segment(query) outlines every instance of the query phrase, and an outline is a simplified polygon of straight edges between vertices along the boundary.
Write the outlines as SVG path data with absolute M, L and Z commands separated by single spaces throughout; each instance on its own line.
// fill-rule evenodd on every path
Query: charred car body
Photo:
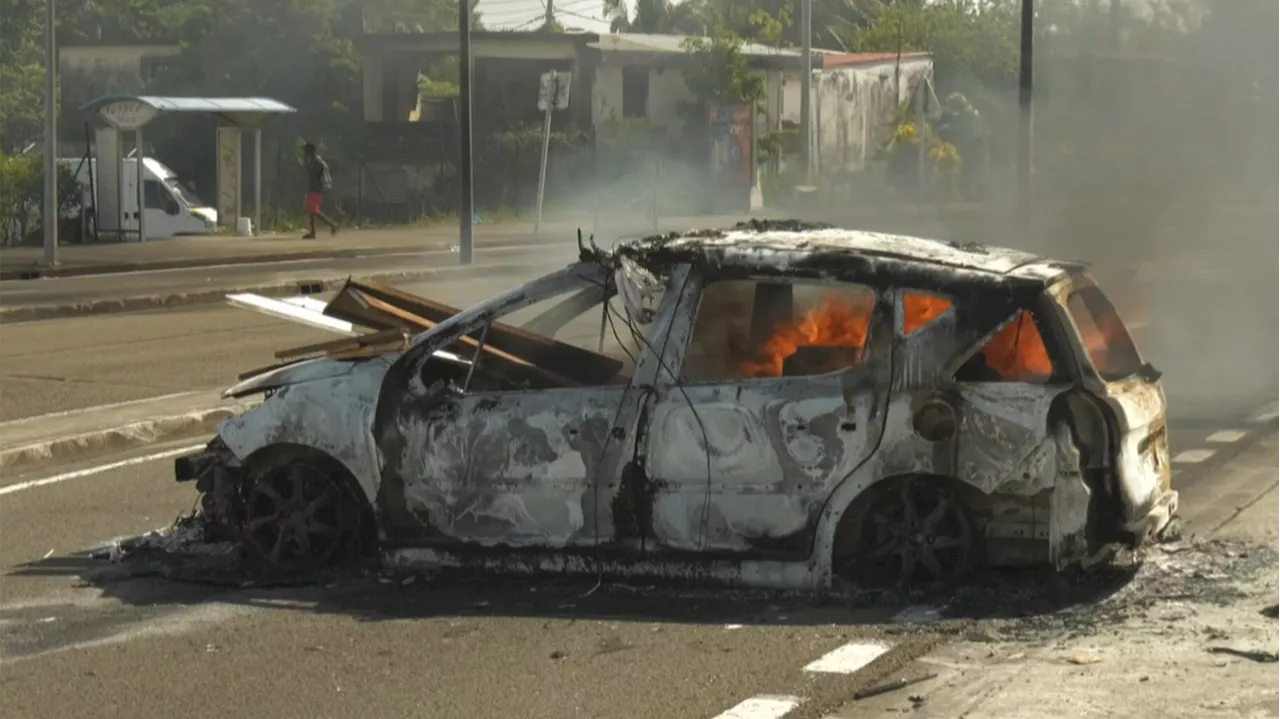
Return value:
M 291 568 L 328 562 L 359 541 L 375 541 L 393 565 L 711 578 L 743 585 L 816 589 L 841 576 L 860 583 L 947 582 L 983 563 L 1090 564 L 1120 545 L 1137 546 L 1164 529 L 1178 508 L 1170 483 L 1164 396 L 1155 370 L 1142 361 L 1114 307 L 1082 267 L 1009 250 L 790 223 L 756 223 L 729 230 L 658 236 L 604 250 L 584 249 L 579 262 L 461 312 L 387 288 L 351 282 L 323 312 L 376 330 L 355 339 L 306 348 L 326 355 L 260 371 L 227 391 L 228 396 L 268 395 L 260 405 L 224 422 L 207 450 L 177 461 L 177 479 L 198 481 L 204 519 L 213 531 L 241 542 L 260 561 Z

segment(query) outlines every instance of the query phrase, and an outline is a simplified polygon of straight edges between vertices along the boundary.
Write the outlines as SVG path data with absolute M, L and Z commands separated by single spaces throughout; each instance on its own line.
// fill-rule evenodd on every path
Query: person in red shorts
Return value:
M 308 189 L 306 200 L 310 231 L 305 235 L 303 239 L 314 239 L 316 235 L 315 223 L 317 217 L 329 225 L 331 234 L 336 234 L 338 230 L 338 225 L 323 213 L 322 204 L 324 192 L 332 187 L 332 182 L 328 166 L 317 153 L 315 145 L 307 142 L 303 147 L 304 161 Z

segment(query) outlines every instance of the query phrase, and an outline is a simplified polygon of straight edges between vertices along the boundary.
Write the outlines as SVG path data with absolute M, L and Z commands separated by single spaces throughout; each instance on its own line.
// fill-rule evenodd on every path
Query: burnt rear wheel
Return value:
M 860 584 L 882 587 L 938 589 L 949 586 L 966 577 L 974 568 L 978 560 L 979 540 L 973 518 L 956 488 L 946 480 L 930 477 L 909 477 L 890 481 L 872 500 L 857 529 L 858 549 L 848 577 Z
M 361 522 L 359 505 L 349 494 L 340 469 L 318 457 L 300 456 L 280 459 L 260 466 L 255 472 L 246 496 L 243 530 L 244 544 L 254 558 L 271 567 L 291 571 L 316 569 L 331 564 L 352 547 L 358 535 Z

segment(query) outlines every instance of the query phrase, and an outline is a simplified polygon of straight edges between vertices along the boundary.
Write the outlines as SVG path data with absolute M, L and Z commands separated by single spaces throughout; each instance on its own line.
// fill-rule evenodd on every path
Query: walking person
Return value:
M 323 213 L 322 204 L 324 192 L 332 188 L 332 181 L 328 166 L 317 153 L 315 145 L 309 142 L 303 146 L 304 163 L 307 180 L 307 193 L 306 200 L 309 219 L 309 232 L 302 238 L 307 239 L 316 239 L 316 221 L 317 217 L 330 226 L 330 234 L 336 234 L 338 230 L 338 225 Z

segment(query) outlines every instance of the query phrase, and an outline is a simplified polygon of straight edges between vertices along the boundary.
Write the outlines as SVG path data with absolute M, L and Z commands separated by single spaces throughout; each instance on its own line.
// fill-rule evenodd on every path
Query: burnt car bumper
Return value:
M 238 500 L 243 479 L 243 472 L 240 461 L 219 439 L 215 439 L 203 450 L 176 458 L 174 462 L 175 480 L 179 482 L 195 482 L 200 498 L 201 514 L 211 530 L 223 536 L 235 536 L 234 528 L 238 526 L 239 506 Z

